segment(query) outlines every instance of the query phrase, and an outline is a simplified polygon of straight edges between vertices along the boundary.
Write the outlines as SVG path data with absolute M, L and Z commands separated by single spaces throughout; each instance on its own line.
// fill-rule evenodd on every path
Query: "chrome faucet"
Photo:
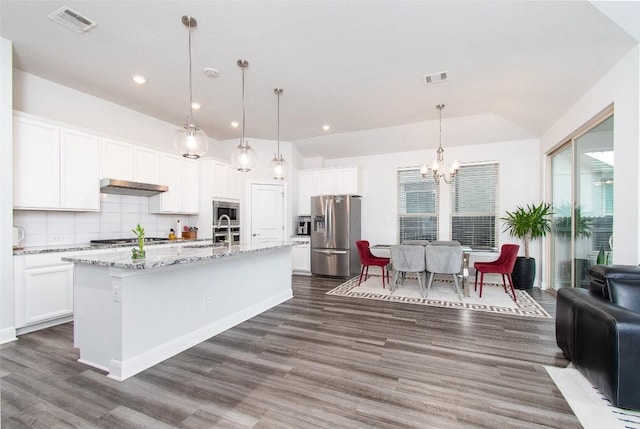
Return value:
M 228 244 L 232 244 L 231 225 L 231 221 L 228 215 L 224 214 L 223 215 L 222 214 L 218 220 L 217 228 L 218 227 L 219 229 L 222 225 L 221 224 L 223 219 L 226 218 L 227 222 L 227 229 L 226 240 Z

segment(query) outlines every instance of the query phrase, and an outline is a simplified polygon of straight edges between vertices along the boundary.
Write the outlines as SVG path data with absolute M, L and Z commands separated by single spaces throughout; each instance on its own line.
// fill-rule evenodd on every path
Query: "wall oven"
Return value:
M 214 224 L 213 231 L 213 243 L 221 243 L 226 242 L 227 235 L 227 231 L 226 222 L 222 222 L 224 226 L 218 227 Z M 240 241 L 240 227 L 231 227 L 231 240 L 232 244 L 238 244 Z

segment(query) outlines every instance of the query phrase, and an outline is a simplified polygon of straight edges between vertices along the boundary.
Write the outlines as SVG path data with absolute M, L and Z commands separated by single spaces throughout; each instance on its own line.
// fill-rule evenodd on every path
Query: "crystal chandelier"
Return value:
M 195 18 L 190 16 L 182 16 L 182 23 L 189 28 L 189 114 L 186 124 L 176 131 L 174 139 L 174 146 L 184 158 L 196 159 L 205 154 L 208 149 L 208 142 L 207 137 L 204 131 L 194 123 L 192 106 L 193 102 L 192 97 L 192 71 L 191 48 L 191 42 L 192 28 L 197 26 L 197 22 Z
M 232 165 L 238 170 L 242 172 L 249 172 L 255 164 L 256 159 L 256 155 L 254 150 L 245 139 L 245 71 L 249 65 L 248 61 L 242 59 L 238 59 L 237 64 L 242 70 L 242 133 L 240 143 L 235 149 L 232 156 Z
M 444 104 L 440 104 L 435 107 L 439 110 L 439 147 L 437 151 L 437 157 L 431 166 L 423 164 L 420 170 L 421 177 L 426 178 L 429 174 L 429 170 L 431 170 L 433 175 L 434 181 L 439 185 L 441 177 L 445 183 L 449 184 L 453 182 L 459 170 L 460 166 L 457 160 L 454 160 L 448 172 L 444 172 L 444 157 L 443 159 L 444 150 L 441 143 L 442 131 L 442 110 L 445 106 Z
M 287 174 L 288 166 L 281 153 L 279 145 L 280 143 L 280 96 L 283 92 L 283 89 L 279 88 L 275 88 L 274 91 L 277 97 L 277 152 L 275 153 L 270 165 L 274 179 L 279 180 L 284 180 Z

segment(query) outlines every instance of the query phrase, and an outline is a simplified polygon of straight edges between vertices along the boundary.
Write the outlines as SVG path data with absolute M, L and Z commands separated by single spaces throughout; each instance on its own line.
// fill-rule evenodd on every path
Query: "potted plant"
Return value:
M 515 287 L 519 289 L 532 289 L 535 276 L 535 259 L 530 257 L 529 248 L 531 240 L 543 237 L 551 230 L 552 221 L 551 216 L 553 212 L 550 204 L 543 202 L 537 205 L 533 204 L 528 204 L 524 207 L 519 206 L 512 212 L 506 211 L 506 217 L 500 219 L 505 222 L 504 232 L 509 232 L 512 237 L 522 239 L 524 244 L 524 257 L 518 257 L 516 261 L 512 275 L 512 279 Z
M 140 224 L 137 224 L 137 228 L 131 230 L 136 236 L 138 243 L 138 247 L 134 247 L 132 250 L 132 259 L 145 259 L 145 254 L 144 245 L 145 233 L 144 228 L 141 227 Z

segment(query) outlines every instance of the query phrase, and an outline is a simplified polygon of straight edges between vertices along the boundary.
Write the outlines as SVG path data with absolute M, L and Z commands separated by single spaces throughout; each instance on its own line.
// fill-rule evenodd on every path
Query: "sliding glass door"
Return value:
M 613 149 L 613 115 L 609 115 L 574 137 L 558 150 L 551 154 L 551 195 L 554 211 L 554 229 L 551 242 L 552 284 L 555 289 L 566 286 L 588 287 L 588 268 L 596 263 L 607 264 L 613 263 L 613 251 L 611 247 L 613 228 L 613 174 L 614 170 Z

